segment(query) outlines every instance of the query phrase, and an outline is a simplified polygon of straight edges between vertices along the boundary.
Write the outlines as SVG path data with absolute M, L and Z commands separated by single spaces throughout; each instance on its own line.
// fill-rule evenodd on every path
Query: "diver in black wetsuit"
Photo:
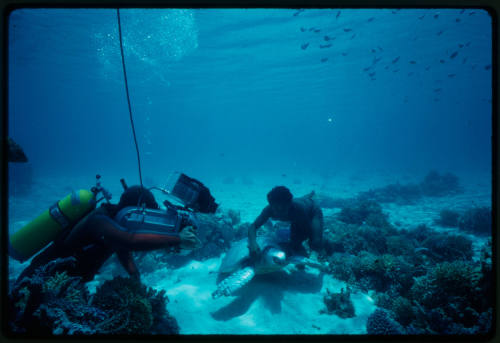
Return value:
M 307 255 L 302 244 L 306 239 L 309 239 L 309 244 L 312 249 L 317 252 L 321 249 L 323 228 L 323 216 L 321 208 L 315 202 L 312 198 L 312 194 L 298 198 L 294 198 L 289 189 L 283 186 L 279 186 L 273 188 L 267 195 L 269 205 L 264 208 L 261 213 L 248 229 L 248 236 L 250 255 L 253 256 L 260 254 L 260 248 L 257 243 L 256 238 L 256 231 L 260 227 L 269 219 L 291 222 L 290 235 L 290 240 L 287 253 L 294 255 Z
M 125 270 L 133 277 L 139 278 L 140 274 L 134 262 L 131 252 L 154 250 L 174 246 L 178 246 L 185 249 L 195 249 L 200 243 L 194 232 L 195 222 L 183 221 L 178 235 L 167 232 L 149 232 L 145 230 L 124 228 L 119 225 L 114 219 L 116 214 L 122 209 L 131 206 L 135 206 L 139 203 L 150 209 L 158 209 L 159 207 L 152 193 L 148 190 L 139 186 L 133 186 L 127 188 L 122 195 L 117 205 L 105 203 L 82 219 L 73 227 L 65 232 L 33 259 L 28 267 L 21 273 L 16 282 L 21 281 L 24 277 L 29 276 L 39 267 L 58 258 L 73 257 L 77 260 L 73 268 L 67 271 L 68 275 L 81 277 L 84 282 L 91 281 L 104 263 L 115 253 Z

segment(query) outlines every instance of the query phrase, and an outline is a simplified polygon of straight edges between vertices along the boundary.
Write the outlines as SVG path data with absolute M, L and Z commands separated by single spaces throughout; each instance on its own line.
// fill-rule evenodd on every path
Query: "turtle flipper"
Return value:
M 249 266 L 235 272 L 226 278 L 218 285 L 217 290 L 212 293 L 212 297 L 215 299 L 221 296 L 229 296 L 233 294 L 233 293 L 241 288 L 249 282 L 255 275 L 255 271 L 253 267 Z

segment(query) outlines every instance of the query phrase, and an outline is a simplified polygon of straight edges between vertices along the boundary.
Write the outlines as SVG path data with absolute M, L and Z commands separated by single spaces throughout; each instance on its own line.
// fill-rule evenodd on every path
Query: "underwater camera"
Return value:
M 214 197 L 211 194 L 209 189 L 201 182 L 182 173 L 181 172 L 174 185 L 168 194 L 174 197 L 182 203 L 185 208 L 198 212 L 205 213 L 215 213 L 217 209 L 218 205 L 215 201 Z

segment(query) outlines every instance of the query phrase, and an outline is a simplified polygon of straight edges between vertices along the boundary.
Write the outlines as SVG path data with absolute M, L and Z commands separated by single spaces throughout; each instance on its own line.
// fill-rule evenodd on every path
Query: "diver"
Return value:
M 119 224 L 116 219 L 121 210 L 129 214 L 136 210 L 153 209 L 162 214 L 152 192 L 142 186 L 132 186 L 125 189 L 121 196 L 118 204 L 104 203 L 99 207 L 93 210 L 71 228 L 63 232 L 44 250 L 33 259 L 28 267 L 21 273 L 16 282 L 21 281 L 24 277 L 29 276 L 39 267 L 53 260 L 73 256 L 76 260 L 76 265 L 67 271 L 68 275 L 82 277 L 83 282 L 91 281 L 105 262 L 116 252 L 119 261 L 131 277 L 140 278 L 140 274 L 131 254 L 132 251 L 146 251 L 173 247 L 179 249 L 195 249 L 201 244 L 195 233 L 196 227 L 195 219 L 191 216 L 181 215 L 181 211 L 174 210 L 165 212 L 171 214 L 171 221 L 177 223 L 175 230 L 152 230 L 145 226 L 125 227 Z
M 313 198 L 313 193 L 307 195 L 299 198 L 294 198 L 289 189 L 283 186 L 276 186 L 266 195 L 269 205 L 264 208 L 261 213 L 251 225 L 248 230 L 248 239 L 250 255 L 254 257 L 260 255 L 261 250 L 256 241 L 256 230 L 270 219 L 290 222 L 290 239 L 284 248 L 288 255 L 302 255 L 307 256 L 307 252 L 302 243 L 307 239 L 312 250 L 318 254 L 322 246 L 323 222 L 323 216 L 322 211 Z

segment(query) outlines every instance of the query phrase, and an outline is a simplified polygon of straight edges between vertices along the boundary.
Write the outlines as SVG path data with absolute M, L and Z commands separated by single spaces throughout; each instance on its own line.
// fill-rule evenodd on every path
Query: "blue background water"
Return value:
M 203 180 L 215 175 L 246 173 L 310 173 L 327 175 L 333 171 L 360 170 L 368 173 L 374 170 L 384 170 L 423 173 L 429 170 L 490 172 L 491 163 L 491 18 L 486 11 L 453 9 L 407 10 L 341 10 L 331 9 L 298 11 L 285 9 L 219 10 L 139 10 L 123 9 L 122 28 L 130 95 L 145 177 L 173 169 L 185 171 Z M 13 11 L 9 23 L 9 135 L 22 145 L 37 176 L 104 172 L 129 173 L 138 181 L 136 159 L 126 100 L 119 48 L 116 11 L 109 9 L 68 10 L 60 9 L 29 9 Z M 319 48 L 330 42 L 330 48 Z

